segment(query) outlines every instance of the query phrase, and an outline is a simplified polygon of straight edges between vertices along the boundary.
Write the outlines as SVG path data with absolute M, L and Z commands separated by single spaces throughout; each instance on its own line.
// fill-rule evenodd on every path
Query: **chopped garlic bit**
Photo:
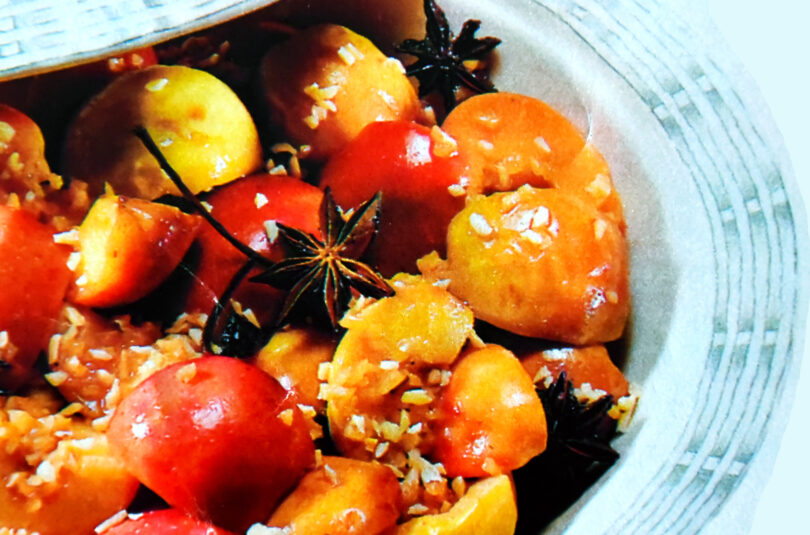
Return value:
M 337 54 L 346 65 L 351 66 L 356 62 L 357 58 L 349 51 L 347 47 L 342 46 L 338 49 Z
M 494 145 L 489 141 L 488 140 L 480 139 L 478 143 L 479 148 L 485 151 L 491 151 L 494 149 Z
M 246 535 L 288 535 L 292 532 L 289 527 L 283 527 L 283 528 L 267 526 L 263 524 L 258 523 L 254 524 L 247 530 Z
M 332 467 L 325 463 L 323 467 L 325 472 L 334 486 L 336 486 L 340 483 L 336 471 Z
M 269 203 L 269 201 L 266 196 L 262 193 L 261 192 L 257 192 L 254 198 L 254 203 L 257 209 L 261 209 L 261 208 Z
M 385 455 L 389 449 L 390 443 L 385 441 L 378 443 L 375 449 L 374 454 L 375 458 L 379 459 Z
M 280 412 L 278 416 L 281 421 L 287 426 L 292 426 L 294 414 L 292 408 L 288 408 Z
M 75 272 L 80 264 L 82 256 L 80 252 L 74 251 L 69 254 L 66 264 L 70 271 Z
M 535 211 L 531 219 L 530 228 L 535 229 L 539 227 L 548 227 L 551 221 L 551 214 L 547 206 L 539 206 Z
M 169 81 L 167 78 L 158 78 L 150 81 L 144 86 L 147 91 L 154 92 L 160 91 L 168 85 Z
M 8 143 L 12 140 L 16 133 L 15 128 L 9 123 L 4 121 L 0 121 L 0 143 L 4 144 Z
M 476 212 L 469 215 L 469 222 L 475 232 L 479 235 L 483 237 L 489 236 L 493 233 L 493 229 L 488 222 L 484 216 Z
M 629 394 L 618 399 L 615 404 L 608 413 L 608 416 L 618 421 L 617 426 L 617 431 L 623 433 L 628 430 L 638 405 L 640 394 L 640 388 L 632 382 L 629 387 Z
M 457 154 L 458 146 L 456 140 L 444 131 L 439 126 L 435 125 L 431 128 L 430 137 L 433 144 L 433 152 L 436 156 L 445 158 L 454 156 Z
M 128 516 L 127 511 L 122 509 L 117 512 L 105 520 L 94 529 L 95 533 L 101 534 L 107 531 L 111 528 L 127 520 Z
M 264 222 L 264 228 L 268 238 L 269 244 L 274 244 L 278 237 L 279 233 L 279 229 L 276 220 L 268 220 Z
M 268 174 L 278 176 L 282 176 L 287 175 L 287 171 L 285 167 L 284 166 L 279 164 L 268 168 Z
M 299 150 L 294 148 L 290 143 L 284 142 L 274 144 L 271 148 L 271 152 L 275 154 L 282 153 L 288 153 L 292 155 L 298 154 Z
M 322 381 L 326 381 L 328 379 L 331 369 L 331 362 L 323 362 L 319 364 L 317 374 L 317 378 Z
M 79 230 L 75 228 L 68 231 L 63 232 L 59 233 L 53 235 L 53 241 L 58 244 L 71 245 L 71 246 L 79 244 Z
M 175 374 L 175 377 L 180 381 L 187 384 L 195 377 L 197 369 L 195 363 L 192 362 L 179 368 Z
M 543 151 L 547 153 L 551 152 L 551 148 L 550 147 L 546 141 L 543 136 L 539 136 L 534 139 L 534 144 Z
M 362 60 L 365 56 L 362 53 L 353 43 L 349 42 L 338 49 L 337 54 L 346 65 L 351 66 L 358 60 Z
M 419 503 L 415 503 L 409 507 L 407 513 L 412 516 L 417 516 L 426 514 L 430 511 L 428 507 L 424 505 Z
M 413 389 L 403 392 L 401 399 L 402 403 L 417 405 L 425 405 L 432 402 L 433 398 L 429 392 L 423 389 Z
M 57 387 L 62 385 L 68 380 L 69 376 L 65 371 L 58 370 L 45 374 L 45 378 L 52 386 Z
M 608 226 L 606 221 L 602 219 L 596 219 L 593 225 L 594 231 L 594 235 L 597 240 L 601 240 L 605 234 L 607 230 Z
M 463 197 L 466 193 L 466 188 L 461 184 L 456 183 L 451 185 L 447 187 L 447 189 L 451 196 L 456 197 Z
M 609 196 L 612 190 L 611 184 L 611 180 L 609 176 L 601 173 L 598 173 L 593 180 L 585 189 L 589 194 L 598 199 L 604 199 Z

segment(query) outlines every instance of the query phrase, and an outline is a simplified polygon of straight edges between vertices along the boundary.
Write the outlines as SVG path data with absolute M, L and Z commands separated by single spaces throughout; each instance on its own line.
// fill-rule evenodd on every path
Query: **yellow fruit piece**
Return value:
M 411 424 L 417 424 L 430 410 L 431 396 L 424 391 L 427 381 L 421 387 L 411 384 L 411 376 L 428 374 L 431 369 L 447 369 L 456 358 L 469 338 L 474 335 L 472 311 L 442 288 L 431 284 L 417 276 L 399 275 L 391 280 L 396 294 L 364 306 L 361 301 L 343 319 L 340 324 L 348 329 L 339 344 L 328 370 L 324 391 L 331 434 L 341 452 L 350 457 L 369 458 L 374 452 L 366 448 L 366 439 L 371 438 L 394 443 L 402 448 L 403 435 Z M 398 431 L 384 429 L 389 426 L 398 427 Z
M 421 112 L 419 99 L 402 66 L 396 59 L 388 58 L 368 39 L 342 26 L 332 24 L 316 25 L 297 33 L 288 40 L 270 50 L 263 60 L 261 70 L 263 93 L 274 121 L 294 143 L 311 145 L 310 158 L 324 160 L 342 148 L 368 124 L 374 121 L 404 119 L 415 120 Z
M 70 293 L 73 302 L 78 304 L 99 307 L 115 306 L 132 302 L 144 296 L 154 289 L 175 269 L 190 246 L 201 222 L 199 218 L 184 213 L 175 207 L 134 198 L 106 195 L 97 200 L 78 229 L 80 258 L 76 271 L 76 284 Z
M 292 389 L 297 392 L 300 402 L 320 410 L 325 409 L 325 402 L 317 398 L 321 382 L 318 378 L 318 371 L 322 364 L 331 360 L 335 350 L 336 344 L 335 338 L 310 327 L 293 327 L 276 332 L 256 357 L 256 365 L 261 369 L 278 380 L 287 390 Z
M 133 197 L 153 199 L 166 194 L 179 194 L 178 190 L 164 175 L 157 162 L 133 133 L 133 129 L 140 125 L 145 127 L 175 170 L 194 193 L 205 191 L 259 169 L 262 164 L 262 152 L 255 125 L 245 106 L 226 84 L 206 72 L 186 67 L 157 65 L 146 69 L 131 72 L 116 79 L 84 107 L 69 129 L 65 149 L 65 175 L 88 181 L 91 195 L 101 194 L 105 181 L 111 184 L 116 193 Z
M 399 513 L 400 488 L 394 473 L 385 465 L 341 457 L 325 456 L 322 465 L 303 477 L 297 486 L 279 506 L 268 521 L 268 525 L 288 529 L 291 534 L 306 535 L 317 535 L 322 534 L 339 535 L 361 533 L 369 535 L 383 533 L 394 525 Z
M 394 531 L 392 535 L 475 535 L 479 534 L 496 535 L 513 535 L 517 519 L 517 508 L 511 479 L 505 474 L 481 480 L 472 485 L 464 496 L 446 513 L 431 515 L 415 518 L 401 525 Z
M 138 482 L 110 452 L 106 436 L 85 423 L 59 413 L 53 413 L 53 404 L 46 398 L 20 403 L 11 397 L 3 408 L 0 404 L 0 448 L 5 454 L 0 460 L 0 527 L 49 535 L 84 535 L 92 532 L 97 525 L 128 505 L 136 493 Z
M 517 190 L 473 198 L 453 219 L 448 228 L 447 261 L 443 264 L 432 255 L 418 261 L 419 269 L 431 280 L 449 279 L 448 291 L 468 304 L 477 318 L 514 333 L 525 336 L 559 341 L 575 345 L 586 345 L 618 339 L 622 334 L 630 308 L 628 246 L 620 227 L 579 196 L 560 189 L 541 189 L 521 185 Z

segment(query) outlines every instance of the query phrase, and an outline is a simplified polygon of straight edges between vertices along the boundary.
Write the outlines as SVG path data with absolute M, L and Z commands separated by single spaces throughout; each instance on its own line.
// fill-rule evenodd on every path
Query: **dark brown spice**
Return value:
M 279 234 L 291 252 L 289 256 L 251 280 L 266 283 L 280 289 L 289 290 L 278 321 L 283 322 L 296 307 L 303 306 L 325 311 L 328 320 L 333 329 L 338 329 L 338 322 L 349 306 L 353 290 L 370 297 L 380 297 L 394 294 L 393 290 L 378 272 L 360 259 L 373 238 L 379 223 L 381 196 L 380 192 L 356 208 L 347 219 L 327 188 L 321 207 L 321 227 L 323 231 L 323 240 L 302 231 L 278 223 Z
M 485 71 L 477 68 L 469 69 L 464 61 L 484 59 L 501 41 L 494 37 L 475 38 L 475 34 L 480 26 L 480 20 L 467 20 L 463 25 L 458 37 L 454 37 L 444 13 L 434 0 L 424 0 L 424 9 L 427 20 L 426 27 L 426 37 L 422 40 L 408 39 L 396 46 L 397 51 L 415 56 L 417 60 L 406 67 L 406 73 L 417 78 L 419 82 L 419 96 L 423 97 L 436 91 L 441 95 L 446 113 L 456 106 L 458 89 L 464 87 L 475 93 L 483 93 L 497 91 Z
M 247 320 L 226 319 L 224 327 L 219 328 L 221 318 L 232 294 L 254 265 L 262 269 L 262 273 L 250 279 L 289 291 L 275 325 L 280 326 L 288 320 L 293 312 L 309 311 L 316 315 L 325 316 L 331 328 L 336 330 L 340 319 L 347 310 L 354 291 L 362 295 L 373 297 L 392 295 L 394 291 L 376 270 L 360 260 L 376 232 L 379 224 L 381 197 L 379 193 L 352 211 L 351 215 L 345 214 L 335 202 L 329 190 L 325 191 L 321 209 L 322 240 L 310 234 L 277 222 L 279 234 L 289 252 L 288 257 L 277 263 L 272 262 L 234 237 L 209 212 L 190 190 L 162 154 L 145 128 L 139 126 L 134 132 L 189 203 L 219 233 L 248 258 L 248 262 L 233 278 L 209 317 L 204 330 L 204 342 L 207 349 L 214 350 L 217 345 L 222 353 L 251 351 L 260 335 Z

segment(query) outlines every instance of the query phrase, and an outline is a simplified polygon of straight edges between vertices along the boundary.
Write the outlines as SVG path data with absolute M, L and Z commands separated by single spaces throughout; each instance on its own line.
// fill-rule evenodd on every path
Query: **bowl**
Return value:
M 468 17 L 483 20 L 480 35 L 495 35 L 503 39 L 493 79 L 500 89 L 526 93 L 547 101 L 568 116 L 606 156 L 625 205 L 631 253 L 633 307 L 622 364 L 627 377 L 642 389 L 642 398 L 631 429 L 614 443 L 622 458 L 570 509 L 547 528 L 546 533 L 737 533 L 746 531 L 753 506 L 769 472 L 792 399 L 802 351 L 807 309 L 807 241 L 805 216 L 798 188 L 769 116 L 757 107 L 757 89 L 735 73 L 732 57 L 714 36 L 687 23 L 685 15 L 663 5 L 628 1 L 603 3 L 587 0 L 443 0 L 441 4 L 455 29 Z M 16 77 L 85 61 L 116 51 L 152 43 L 222 21 L 269 3 L 259 1 L 81 2 L 77 0 L 53 5 L 48 2 L 11 2 L 0 17 L 0 77 Z M 79 15 L 86 24 L 67 24 Z

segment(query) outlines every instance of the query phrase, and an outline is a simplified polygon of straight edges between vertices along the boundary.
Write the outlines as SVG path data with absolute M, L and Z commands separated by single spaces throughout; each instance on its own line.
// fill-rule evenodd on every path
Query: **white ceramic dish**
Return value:
M 804 212 L 793 176 L 771 141 L 769 119 L 748 103 L 752 88 L 744 81 L 729 76 L 723 51 L 701 48 L 703 41 L 672 12 L 657 2 L 577 0 L 442 0 L 455 28 L 468 17 L 484 20 L 480 34 L 501 36 L 500 64 L 495 77 L 498 87 L 539 96 L 570 116 L 607 156 L 625 203 L 631 244 L 634 308 L 624 371 L 644 392 L 633 429 L 616 442 L 622 459 L 570 510 L 547 529 L 553 534 L 717 532 L 718 518 L 734 518 L 728 504 L 756 498 L 791 400 L 803 342 L 807 295 L 807 241 Z M 0 77 L 13 76 L 97 57 L 103 51 L 141 45 L 223 20 L 263 4 L 256 1 L 168 1 L 112 2 L 13 2 L 0 2 Z M 61 22 L 64 10 L 82 10 L 87 20 L 80 33 Z

